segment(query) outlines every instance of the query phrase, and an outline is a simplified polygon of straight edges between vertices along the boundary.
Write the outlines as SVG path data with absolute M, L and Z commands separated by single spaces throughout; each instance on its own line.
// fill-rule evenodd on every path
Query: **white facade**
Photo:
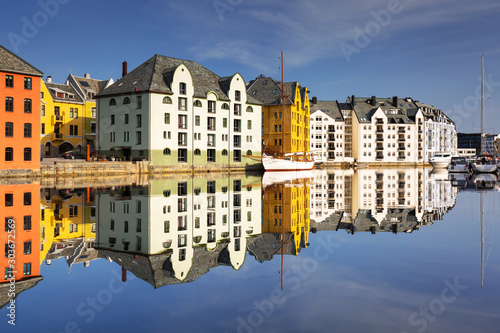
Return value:
M 344 162 L 344 149 L 345 135 L 344 130 L 345 126 L 344 121 L 337 120 L 320 110 L 318 110 L 311 113 L 310 121 L 311 133 L 310 148 L 313 153 L 315 162 Z

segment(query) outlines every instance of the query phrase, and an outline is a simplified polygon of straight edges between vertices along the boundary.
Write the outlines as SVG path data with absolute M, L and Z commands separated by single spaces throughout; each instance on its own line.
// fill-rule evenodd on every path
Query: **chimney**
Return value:
M 317 104 L 317 97 L 315 96 L 312 97 L 312 102 L 313 104 Z
M 394 107 L 397 107 L 398 105 L 398 98 L 397 96 L 393 96 L 393 100 L 392 103 Z
M 354 108 L 354 106 L 355 102 L 354 104 L 355 96 L 356 95 L 352 95 L 351 98 L 351 103 Z
M 122 77 L 126 76 L 127 74 L 127 63 L 125 60 L 122 64 Z
M 89 73 L 85 73 L 84 76 L 85 79 L 90 79 L 90 74 Z
M 372 106 L 376 106 L 377 102 L 376 104 L 376 96 L 372 96 L 371 99 L 371 104 Z
M 46 83 L 52 83 L 52 77 L 50 76 L 49 75 L 46 79 Z

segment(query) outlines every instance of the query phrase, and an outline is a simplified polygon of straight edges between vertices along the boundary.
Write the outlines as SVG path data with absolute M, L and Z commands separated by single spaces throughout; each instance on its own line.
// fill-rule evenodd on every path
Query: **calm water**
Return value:
M 474 180 L 430 172 L 426 169 L 361 169 L 356 172 L 352 170 L 318 170 L 278 185 L 266 176 L 196 177 L 142 181 L 141 186 L 123 183 L 120 187 L 74 188 L 63 185 L 53 188 L 42 188 L 39 184 L 0 185 L 0 218 L 15 221 L 2 229 L 0 241 L 8 244 L 8 227 L 14 225 L 16 238 L 15 267 L 11 273 L 1 245 L 0 261 L 5 276 L 0 276 L 1 332 L 377 332 L 498 332 L 500 324 L 500 258 L 498 247 L 500 226 L 495 226 L 500 214 L 500 197 L 495 180 L 482 179 L 477 190 Z M 10 273 L 16 277 L 15 326 L 9 325 L 9 283 Z

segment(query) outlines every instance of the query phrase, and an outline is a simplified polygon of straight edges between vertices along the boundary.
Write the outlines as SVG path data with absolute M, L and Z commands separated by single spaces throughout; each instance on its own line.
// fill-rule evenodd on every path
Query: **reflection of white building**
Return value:
M 169 255 L 168 261 L 175 278 L 182 281 L 189 275 L 196 253 L 202 255 L 197 249 L 220 252 L 224 247 L 224 262 L 230 263 L 235 269 L 239 269 L 245 260 L 246 238 L 261 233 L 261 189 L 259 177 L 228 177 L 226 178 L 197 178 L 152 180 L 149 187 L 140 188 L 130 187 L 106 191 L 100 195 L 97 206 L 98 216 L 97 247 L 101 249 L 146 255 Z
M 352 232 L 359 231 L 412 231 L 437 219 L 441 219 L 442 215 L 454 206 L 457 192 L 448 179 L 447 174 L 441 175 L 430 173 L 430 169 L 416 168 L 395 169 L 397 168 L 380 169 L 362 168 L 353 173 L 352 170 L 317 170 L 315 175 L 314 184 L 311 190 L 311 219 L 313 223 L 310 230 L 347 229 Z M 331 225 L 327 226 L 320 226 L 324 222 Z

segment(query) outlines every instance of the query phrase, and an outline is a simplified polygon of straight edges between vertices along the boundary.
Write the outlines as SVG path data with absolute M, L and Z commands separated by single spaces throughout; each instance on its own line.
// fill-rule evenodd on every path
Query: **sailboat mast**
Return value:
M 485 147 L 485 143 L 484 122 L 484 56 L 482 53 L 481 58 L 481 153 L 483 154 L 486 152 Z
M 480 212 L 481 232 L 481 288 L 483 288 L 484 276 L 484 232 L 483 228 L 484 202 L 484 189 L 482 189 L 480 195 Z
M 282 136 L 282 158 L 284 158 L 285 154 L 285 137 L 284 133 L 285 129 L 285 91 L 284 78 L 284 74 L 283 63 L 284 65 L 283 56 L 283 51 L 281 51 L 281 76 L 282 104 L 282 130 L 281 128 Z

